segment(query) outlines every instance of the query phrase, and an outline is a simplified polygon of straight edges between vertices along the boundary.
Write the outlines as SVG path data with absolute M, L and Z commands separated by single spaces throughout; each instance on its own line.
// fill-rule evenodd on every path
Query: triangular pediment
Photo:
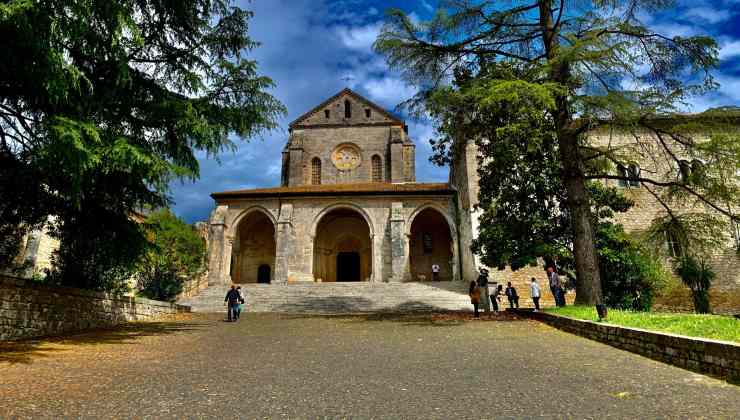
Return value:
M 363 125 L 367 124 L 380 125 L 405 125 L 402 120 L 376 104 L 348 88 L 346 88 L 299 117 L 290 124 L 289 128 L 320 126 L 353 125 Z M 350 114 L 348 119 L 345 112 L 345 102 L 350 105 Z

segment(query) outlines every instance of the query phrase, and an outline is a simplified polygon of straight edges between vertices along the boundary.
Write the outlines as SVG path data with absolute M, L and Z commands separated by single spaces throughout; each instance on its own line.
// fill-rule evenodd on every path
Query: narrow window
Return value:
M 370 118 L 371 116 L 371 110 L 370 108 L 366 108 L 365 111 L 366 118 Z
M 733 221 L 732 224 L 734 228 L 734 234 L 737 248 L 740 249 L 740 222 L 737 222 Z
M 328 109 L 324 110 L 324 114 L 326 119 L 329 119 L 330 117 L 330 111 L 331 110 Z
M 374 155 L 371 160 L 372 166 L 372 178 L 373 182 L 382 182 L 383 178 L 382 173 L 382 161 L 379 155 Z
M 682 250 L 681 243 L 678 238 L 675 232 L 669 231 L 666 234 L 666 241 L 668 250 L 668 254 L 672 257 L 675 258 L 682 256 Z
M 640 177 L 640 167 L 634 164 L 631 164 L 626 167 L 621 165 L 619 165 L 617 169 L 619 177 L 620 176 L 624 178 L 618 180 L 618 187 L 640 187 L 640 182 L 636 179 Z
M 318 157 L 314 157 L 312 161 L 311 184 L 314 185 L 320 185 L 321 183 L 321 161 Z
M 628 185 L 628 179 L 627 181 L 628 174 L 627 170 L 624 166 L 620 165 L 617 167 L 618 175 L 619 176 L 624 178 L 626 179 L 619 179 L 618 182 L 618 186 L 621 187 L 627 187 Z
M 628 172 L 630 180 L 629 182 L 629 186 L 634 187 L 639 187 L 640 185 L 638 179 L 640 176 L 640 167 L 634 164 L 630 164 L 628 167 Z
M 423 252 L 426 256 L 433 253 L 433 243 L 432 236 L 430 233 L 426 232 L 422 234 L 422 242 Z
M 345 118 L 347 119 L 351 118 L 351 105 L 349 101 L 347 100 L 345 100 L 344 105 Z

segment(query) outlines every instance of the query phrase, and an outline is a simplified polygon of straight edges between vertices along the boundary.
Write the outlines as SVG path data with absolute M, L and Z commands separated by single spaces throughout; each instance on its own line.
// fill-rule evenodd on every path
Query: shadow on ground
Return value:
M 124 344 L 130 344 L 143 337 L 167 335 L 180 332 L 194 331 L 204 328 L 204 324 L 188 322 L 167 321 L 165 322 L 137 322 L 124 324 L 114 327 L 88 330 L 84 332 L 58 337 L 49 337 L 0 343 L 0 365 L 4 363 L 15 364 L 30 364 L 36 359 L 49 357 L 54 353 L 72 350 L 77 345 Z
M 391 310 L 382 312 L 333 314 L 290 313 L 282 314 L 281 317 L 287 319 L 304 319 L 311 318 L 339 320 L 344 320 L 348 322 L 395 322 L 410 326 L 436 326 L 440 327 L 461 325 L 470 322 L 515 322 L 527 320 L 512 313 L 501 312 L 497 315 L 481 314 L 481 318 L 475 319 L 471 312 L 463 311 L 433 310 L 406 312 Z

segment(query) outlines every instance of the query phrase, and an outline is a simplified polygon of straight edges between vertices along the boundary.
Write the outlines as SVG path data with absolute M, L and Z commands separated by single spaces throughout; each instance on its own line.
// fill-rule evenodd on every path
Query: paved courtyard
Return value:
M 360 418 L 497 418 L 555 417 L 562 418 L 735 418 L 740 412 L 740 387 L 682 370 L 524 320 L 476 321 L 433 319 L 428 315 L 327 317 L 265 314 L 249 314 L 236 324 L 222 322 L 219 315 L 209 314 L 169 322 L 137 324 L 54 340 L 0 345 L 0 417 L 176 417 L 315 418 L 319 417 Z

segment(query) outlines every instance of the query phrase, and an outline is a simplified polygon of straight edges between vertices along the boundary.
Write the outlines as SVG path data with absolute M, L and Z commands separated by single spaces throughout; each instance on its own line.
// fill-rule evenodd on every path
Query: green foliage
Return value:
M 621 226 L 609 223 L 602 223 L 597 231 L 596 246 L 599 257 L 599 264 L 604 302 L 608 307 L 622 309 L 644 311 L 650 310 L 655 296 L 668 281 L 670 273 L 666 272 L 660 259 L 625 233 Z
M 609 197 L 597 195 L 590 181 L 620 180 L 641 186 L 663 206 L 666 215 L 679 224 L 681 209 L 698 205 L 726 219 L 739 220 L 734 204 L 740 201 L 740 145 L 738 110 L 718 110 L 685 119 L 670 116 L 694 96 L 718 87 L 710 74 L 719 61 L 717 43 L 707 36 L 669 37 L 653 31 L 639 19 L 643 11 L 653 12 L 670 6 L 670 2 L 633 0 L 571 2 L 539 1 L 524 4 L 517 2 L 507 5 L 492 1 L 463 1 L 446 3 L 429 21 L 415 22 L 399 10 L 391 10 L 374 46 L 393 68 L 399 69 L 407 80 L 419 87 L 419 93 L 405 104 L 418 115 L 431 115 L 437 124 L 439 137 L 433 142 L 435 163 L 448 164 L 472 140 L 480 147 L 480 200 L 485 230 L 473 245 L 488 264 L 524 266 L 542 254 L 573 255 L 580 297 L 591 304 L 600 300 L 594 237 L 598 226 L 587 223 L 606 218 L 597 208 L 619 209 L 597 203 Z M 667 162 L 662 166 L 631 175 L 618 170 L 635 162 Z M 629 135 L 632 142 L 598 140 L 588 134 L 597 128 L 602 139 L 615 133 Z
M 246 139 L 276 126 L 276 119 L 285 109 L 266 91 L 273 86 L 271 79 L 258 75 L 256 62 L 246 57 L 257 44 L 246 35 L 251 13 L 233 5 L 230 0 L 161 2 L 143 1 L 91 2 L 87 0 L 8 1 L 0 5 L 0 47 L 4 57 L 0 65 L 0 176 L 2 197 L 0 226 L 0 245 L 18 225 L 24 230 L 43 222 L 49 216 L 56 216 L 55 234 L 62 242 L 62 250 L 57 257 L 54 281 L 98 288 L 118 287 L 109 281 L 79 276 L 107 276 L 108 270 L 121 271 L 110 278 L 123 278 L 143 251 L 144 236 L 129 217 L 140 209 L 166 206 L 168 186 L 173 179 L 195 179 L 200 174 L 195 152 L 200 150 L 211 156 L 235 146 L 229 138 L 230 132 Z M 105 250 L 114 238 L 124 250 L 119 257 Z M 92 250 L 94 263 L 79 262 Z
M 198 274 L 204 269 L 206 251 L 204 241 L 194 227 L 185 223 L 170 211 L 165 209 L 153 213 L 148 216 L 144 224 L 152 245 L 142 258 L 137 268 L 137 281 L 140 294 L 153 299 L 162 300 L 173 300 L 182 290 L 183 280 Z
M 709 300 L 709 291 L 711 283 L 715 276 L 715 274 L 705 260 L 686 255 L 678 259 L 675 266 L 676 272 L 679 276 L 684 284 L 691 289 L 695 310 L 698 313 L 710 313 L 711 311 Z
M 622 310 L 610 310 L 606 322 L 617 325 L 695 337 L 729 341 L 740 343 L 740 330 L 737 326 L 738 321 L 731 316 L 669 313 L 641 312 Z M 544 311 L 571 318 L 595 321 L 599 320 L 594 306 L 569 306 L 561 308 L 549 308 Z

